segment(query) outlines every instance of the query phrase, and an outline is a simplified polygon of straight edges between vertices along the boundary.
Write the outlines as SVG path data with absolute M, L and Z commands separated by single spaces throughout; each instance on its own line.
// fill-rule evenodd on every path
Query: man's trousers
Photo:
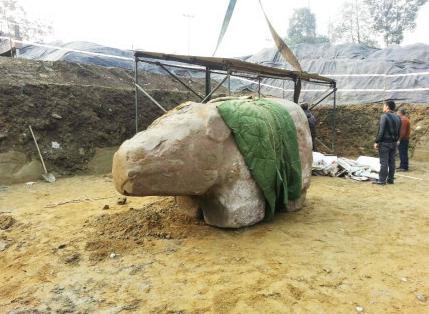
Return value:
M 379 177 L 379 182 L 386 182 L 386 180 L 393 183 L 395 171 L 395 164 L 396 146 L 396 142 L 391 143 L 381 142 L 379 145 L 380 170 Z

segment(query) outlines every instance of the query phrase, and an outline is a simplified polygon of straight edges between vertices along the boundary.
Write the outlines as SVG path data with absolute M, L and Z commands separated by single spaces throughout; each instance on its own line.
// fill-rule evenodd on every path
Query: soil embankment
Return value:
M 39 178 L 42 170 L 28 126 L 33 127 L 48 168 L 58 176 L 81 173 L 104 173 L 109 170 L 111 157 L 116 147 L 135 133 L 134 89 L 132 82 L 132 73 L 127 70 L 64 62 L 49 62 L 4 58 L 0 58 L 0 160 L 0 184 L 29 181 Z M 352 157 L 375 154 L 372 147 L 382 106 L 378 105 L 359 105 L 339 106 L 336 115 L 336 151 L 339 155 Z M 138 79 L 146 90 L 166 108 L 170 109 L 187 100 L 196 100 L 193 94 L 186 92 L 182 86 L 167 76 L 143 73 Z M 429 107 L 424 105 L 397 104 L 409 109 L 412 125 L 411 151 L 417 150 L 416 158 L 423 160 L 429 157 Z M 318 130 L 320 140 L 330 147 L 332 136 L 332 112 L 330 106 L 320 107 L 315 108 L 315 115 L 319 121 Z M 146 97 L 140 94 L 138 121 L 140 131 L 145 128 L 163 112 Z M 203 82 L 189 77 L 185 79 L 197 90 L 203 91 Z M 326 147 L 318 144 L 320 151 L 331 152 Z
M 336 118 L 336 153 L 341 156 L 350 157 L 357 157 L 361 155 L 376 156 L 377 152 L 373 148 L 374 141 L 378 130 L 378 124 L 380 116 L 382 113 L 383 104 L 369 104 L 365 105 L 342 105 L 337 107 Z M 410 154 L 415 158 L 423 161 L 429 159 L 429 106 L 426 104 L 404 104 L 397 102 L 397 108 L 403 107 L 407 110 L 411 123 Z M 330 148 L 333 136 L 332 127 L 333 115 L 332 106 L 320 106 L 313 111 L 318 121 L 318 137 L 324 144 Z M 322 144 L 318 143 L 318 148 L 322 151 L 330 153 L 331 151 L 326 148 Z
M 110 176 L 77 176 L 59 179 L 54 185 L 42 182 L 4 186 L 0 185 L 0 313 L 120 313 L 279 313 L 290 312 L 351 313 L 355 312 L 382 313 L 427 313 L 429 290 L 429 222 L 427 192 L 429 188 L 428 163 L 413 162 L 407 175 L 398 174 L 394 185 L 379 186 L 338 178 L 314 177 L 304 208 L 297 212 L 276 214 L 272 221 L 237 230 L 225 230 L 214 228 L 184 214 L 185 207 L 171 197 L 130 197 L 125 201 L 114 189 Z M 4 156 L 20 165 L 38 157 L 28 134 L 28 124 L 33 125 L 50 168 L 60 173 L 75 173 L 110 162 L 96 154 L 118 144 L 134 133 L 133 90 L 127 81 L 128 76 L 118 70 L 61 63 L 43 63 L 0 58 L 0 72 L 8 74 L 0 79 L 0 175 L 11 169 Z M 339 107 L 337 114 L 337 151 L 346 156 L 370 153 L 381 107 L 361 106 Z M 180 86 L 164 82 L 165 77 L 150 76 L 141 80 L 154 96 L 170 108 L 191 96 L 176 91 Z M 413 127 L 414 156 L 421 156 L 428 147 L 428 107 L 409 105 Z M 139 120 L 143 129 L 160 114 L 157 108 L 142 98 Z M 329 108 L 318 108 L 320 139 L 329 144 Z
M 26 180 L 31 177 L 31 170 L 40 171 L 37 154 L 28 126 L 32 126 L 37 138 L 48 168 L 58 174 L 72 174 L 88 170 L 88 164 L 96 153 L 97 149 L 117 146 L 135 133 L 134 89 L 132 84 L 131 73 L 126 70 L 61 62 L 47 62 L 0 58 L 0 126 L 0 169 L 3 173 L 1 183 Z M 168 109 L 194 97 L 183 90 L 180 85 L 167 77 L 154 74 L 142 74 L 139 80 L 155 99 Z M 163 112 L 141 94 L 140 98 L 138 120 L 140 130 L 145 128 Z M 189 82 L 196 88 L 202 88 L 202 84 L 198 82 Z M 27 166 L 34 160 L 32 167 Z

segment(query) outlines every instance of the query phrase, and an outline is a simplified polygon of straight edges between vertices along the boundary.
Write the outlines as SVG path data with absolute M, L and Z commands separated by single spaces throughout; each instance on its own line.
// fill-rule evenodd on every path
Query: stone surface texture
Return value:
M 253 179 L 235 143 L 232 133 L 218 113 L 215 103 L 204 104 L 187 102 L 168 112 L 143 131 L 123 143 L 114 155 L 112 170 L 115 187 L 121 194 L 137 196 L 192 196 L 192 200 L 197 200 L 202 210 L 205 221 L 211 225 L 224 228 L 237 228 L 252 225 L 262 220 L 265 212 L 265 200 L 261 191 Z M 301 208 L 305 199 L 305 193 L 310 184 L 312 155 L 311 150 L 311 138 L 306 117 L 298 105 L 290 102 L 276 99 L 285 105 L 296 124 L 300 149 L 303 174 L 303 197 L 294 202 L 290 202 L 288 207 L 293 210 Z

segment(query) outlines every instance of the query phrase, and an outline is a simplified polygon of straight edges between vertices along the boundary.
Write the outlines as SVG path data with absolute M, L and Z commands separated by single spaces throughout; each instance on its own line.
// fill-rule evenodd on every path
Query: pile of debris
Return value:
M 327 155 L 317 152 L 313 152 L 313 158 L 312 171 L 313 175 L 320 176 L 344 177 L 359 181 L 378 180 L 380 168 L 379 158 L 364 156 L 360 156 L 357 160 L 353 160 L 341 157 L 331 155 Z

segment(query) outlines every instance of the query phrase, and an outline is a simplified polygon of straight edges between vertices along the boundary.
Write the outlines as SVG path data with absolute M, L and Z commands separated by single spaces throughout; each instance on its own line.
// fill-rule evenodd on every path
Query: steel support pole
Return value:
M 285 80 L 282 80 L 282 96 L 284 100 L 285 98 Z
M 333 107 L 333 123 L 332 146 L 332 150 L 335 155 L 336 153 L 336 93 L 337 89 L 336 87 L 336 83 L 334 83 L 334 90 Z
M 258 75 L 258 96 L 260 99 L 261 95 L 261 79 Z
M 137 89 L 138 83 L 138 59 L 139 58 L 135 57 L 135 65 L 134 69 L 135 75 L 134 79 L 135 87 L 135 132 L 138 133 L 138 87 Z
M 309 109 L 310 110 L 311 110 L 318 105 L 324 100 L 332 94 L 335 93 L 335 89 L 334 89 L 328 93 L 314 103 Z
M 231 76 L 229 71 L 228 74 L 228 95 L 231 96 Z
M 167 112 L 167 110 L 158 103 L 152 96 L 139 85 L 137 84 L 135 84 L 136 88 L 139 90 L 145 95 L 157 106 L 164 112 Z
M 293 101 L 298 104 L 301 91 L 302 83 L 300 78 L 298 77 L 294 79 L 294 86 Z
M 331 148 L 324 144 L 320 139 L 316 137 L 316 141 L 324 147 L 329 151 L 333 152 L 332 150 L 332 146 Z
M 203 99 L 208 100 L 210 99 L 211 87 L 211 81 L 210 68 L 208 67 L 206 67 L 205 78 L 205 98 Z M 208 99 L 206 99 L 207 98 L 208 96 Z
M 201 99 L 205 98 L 203 97 L 192 88 L 185 83 L 178 77 L 172 72 L 163 65 L 164 64 L 159 63 L 158 65 L 163 69 L 172 77 L 195 95 Z
M 219 82 L 217 86 L 212 90 L 210 92 L 202 101 L 202 103 L 204 103 L 209 100 L 213 93 L 215 93 L 219 88 L 230 76 L 228 73 L 227 76 L 224 77 L 221 82 Z
M 14 56 L 13 51 L 13 44 L 11 36 L 9 40 L 10 48 L 11 58 L 15 57 Z

